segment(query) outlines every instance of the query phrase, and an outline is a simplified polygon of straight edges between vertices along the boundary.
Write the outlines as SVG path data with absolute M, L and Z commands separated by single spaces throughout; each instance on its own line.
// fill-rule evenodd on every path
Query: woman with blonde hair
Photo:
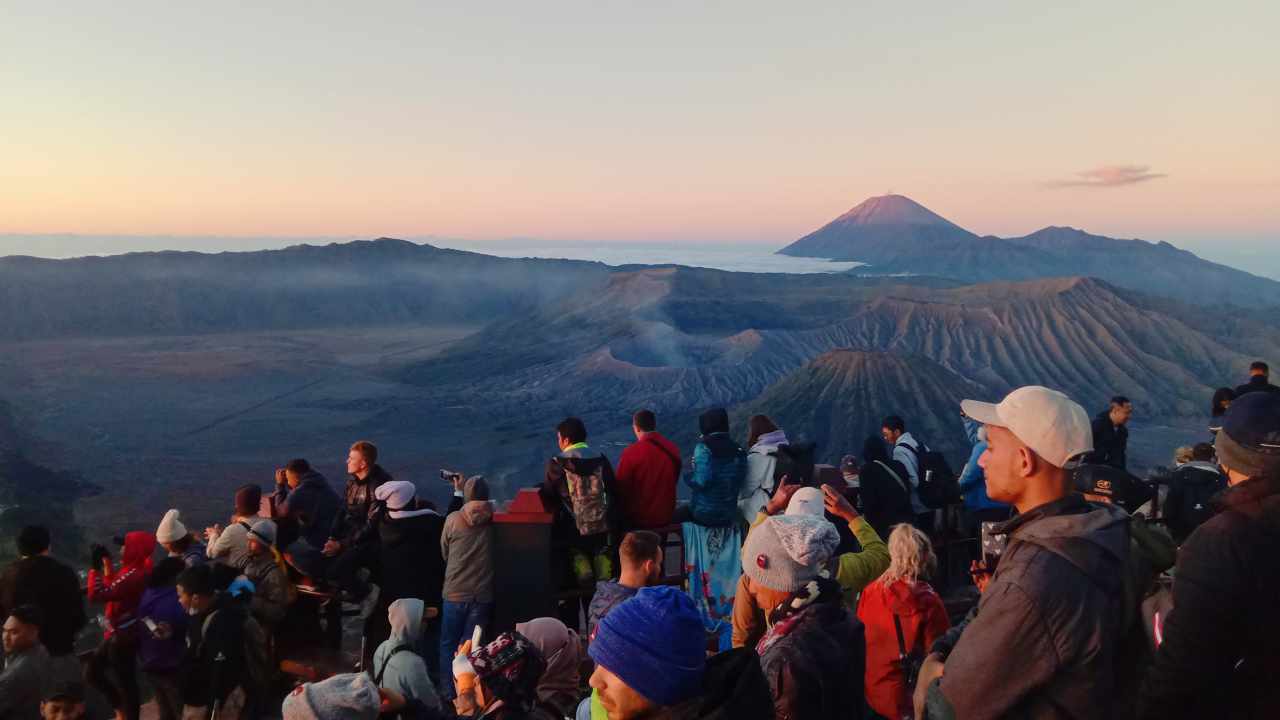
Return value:
M 951 626 L 941 598 L 926 581 L 936 568 L 937 562 L 929 537 L 912 525 L 898 524 L 889 534 L 890 567 L 861 593 L 856 614 L 865 626 L 866 648 L 865 695 L 868 704 L 877 715 L 895 720 L 912 716 L 913 668 L 918 669 L 933 642 Z

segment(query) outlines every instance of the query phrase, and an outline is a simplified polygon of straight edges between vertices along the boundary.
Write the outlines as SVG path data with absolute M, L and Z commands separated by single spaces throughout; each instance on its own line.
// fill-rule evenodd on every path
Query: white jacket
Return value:
M 777 459 L 772 454 L 779 445 L 788 444 L 788 440 L 781 429 L 760 436 L 748 452 L 746 477 L 739 494 L 739 512 L 748 524 L 754 521 L 757 515 L 767 504 L 774 490 L 774 473 Z

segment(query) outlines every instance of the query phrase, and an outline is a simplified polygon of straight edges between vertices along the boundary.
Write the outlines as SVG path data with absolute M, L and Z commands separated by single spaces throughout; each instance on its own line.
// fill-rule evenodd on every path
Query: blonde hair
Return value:
M 884 572 L 880 579 L 883 584 L 888 585 L 899 580 L 918 582 L 932 575 L 938 563 L 931 542 L 926 534 L 909 524 L 899 524 L 894 526 L 889 536 L 888 543 L 890 558 L 889 568 Z

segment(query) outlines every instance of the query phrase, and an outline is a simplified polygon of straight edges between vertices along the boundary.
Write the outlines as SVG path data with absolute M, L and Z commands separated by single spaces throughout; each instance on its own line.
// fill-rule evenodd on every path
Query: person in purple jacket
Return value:
M 179 603 L 176 585 L 177 576 L 187 567 L 181 557 L 168 557 L 156 566 L 148 580 L 148 585 L 142 596 L 137 613 L 143 627 L 139 638 L 138 661 L 155 692 L 155 700 L 161 720 L 180 720 L 183 703 L 179 689 L 178 670 L 186 649 L 187 614 Z

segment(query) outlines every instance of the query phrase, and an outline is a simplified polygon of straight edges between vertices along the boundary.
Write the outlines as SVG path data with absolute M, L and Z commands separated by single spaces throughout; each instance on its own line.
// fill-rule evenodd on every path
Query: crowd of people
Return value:
M 1174 468 L 1150 485 L 1126 473 L 1131 400 L 1117 395 L 1095 418 L 1062 392 L 1036 386 L 1017 388 L 997 404 L 966 400 L 959 409 L 973 449 L 955 481 L 963 534 L 973 537 L 970 576 L 979 599 L 953 616 L 939 591 L 937 550 L 946 468 L 900 416 L 885 416 L 880 434 L 832 467 L 805 465 L 806 451 L 768 417 L 752 416 L 740 446 L 723 408 L 703 413 L 690 461 L 658 429 L 655 413 L 642 409 L 631 418 L 635 439 L 614 467 L 577 417 L 560 422 L 538 493 L 552 519 L 550 568 L 557 582 L 556 613 L 495 629 L 498 555 L 519 549 L 498 547 L 494 503 L 484 477 L 443 470 L 454 496 L 443 512 L 379 466 L 376 446 L 365 440 L 350 446 L 342 494 L 303 458 L 278 469 L 271 492 L 250 484 L 236 490 L 228 522 L 195 533 L 172 508 L 154 530 L 125 533 L 118 553 L 95 544 L 86 584 L 50 554 L 49 532 L 33 525 L 19 533 L 19 558 L 0 575 L 5 661 L 0 677 L 0 718 L 84 718 L 87 687 L 102 695 L 119 720 L 137 720 L 146 693 L 163 720 L 276 716 L 287 718 L 452 718 L 618 720 L 718 718 L 1123 718 L 1274 717 L 1280 709 L 1280 624 L 1272 618 L 1280 593 L 1280 393 L 1257 362 L 1249 384 L 1213 395 L 1210 441 L 1178 449 Z M 280 661 L 293 647 L 315 645 L 324 622 L 303 608 L 341 605 L 363 625 L 359 669 L 305 682 L 282 676 Z M 75 641 L 88 622 L 85 602 L 100 608 L 101 642 L 78 656 Z M 680 535 L 684 566 L 673 569 L 664 551 Z

